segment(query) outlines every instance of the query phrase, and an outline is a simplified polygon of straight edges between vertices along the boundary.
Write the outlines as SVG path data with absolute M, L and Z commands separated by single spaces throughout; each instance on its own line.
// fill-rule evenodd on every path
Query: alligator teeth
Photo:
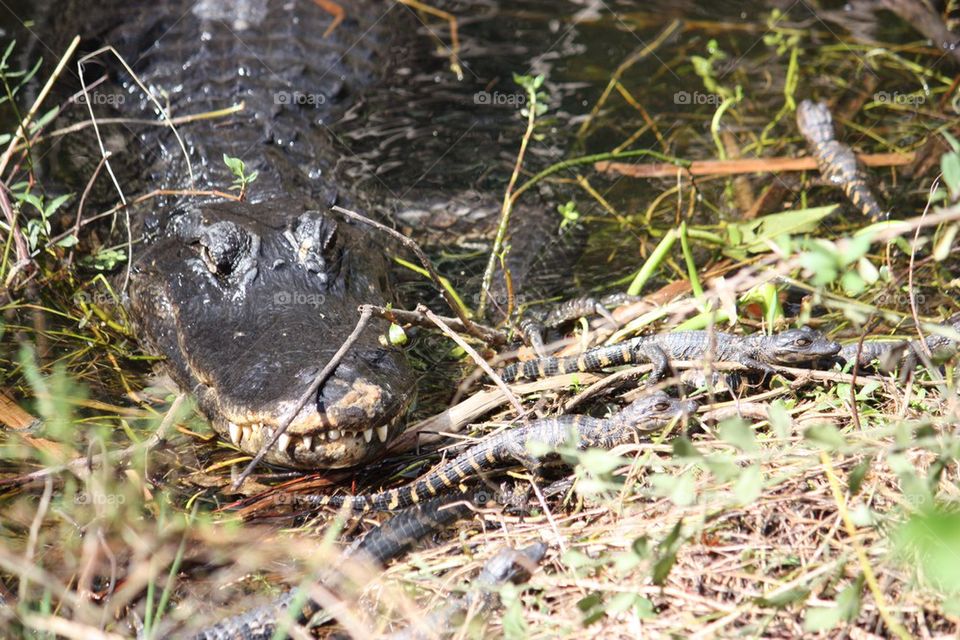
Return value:
M 278 449 L 282 452 L 286 452 L 290 445 L 292 440 L 291 436 L 283 432 L 279 437 L 277 441 L 277 445 Z
M 341 432 L 338 430 L 331 430 L 328 432 L 328 436 L 329 440 L 334 441 L 339 440 L 341 436 Z
M 253 427 L 246 425 L 242 427 L 242 434 L 241 439 L 244 441 L 249 441 L 253 434 Z
M 311 450 L 313 442 L 313 436 L 303 436 L 302 439 L 303 446 L 305 450 Z
M 229 422 L 228 428 L 230 441 L 236 446 L 239 446 L 241 441 L 241 427 L 237 424 L 233 422 Z
M 372 429 L 367 429 L 363 431 L 363 436 L 364 440 L 366 443 L 370 443 L 373 437 L 373 429 L 371 428 Z
M 378 437 L 380 441 L 385 443 L 387 441 L 388 433 L 388 425 L 383 425 L 376 428 L 376 432 Z

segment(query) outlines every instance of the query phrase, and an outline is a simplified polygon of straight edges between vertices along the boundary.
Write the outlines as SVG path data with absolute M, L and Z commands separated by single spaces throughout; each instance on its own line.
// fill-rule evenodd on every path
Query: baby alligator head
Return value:
M 192 392 L 216 431 L 247 453 L 255 454 L 290 414 L 312 382 L 355 327 L 360 303 L 385 304 L 387 269 L 383 253 L 356 227 L 295 201 L 283 199 L 255 203 L 210 203 L 182 210 L 165 220 L 137 257 L 129 289 L 131 314 L 148 349 L 165 357 L 166 368 L 181 387 Z M 401 351 L 381 344 L 384 322 L 370 322 L 336 369 L 294 417 L 289 427 L 264 457 L 270 463 L 300 468 L 336 468 L 356 465 L 376 456 L 401 429 L 400 421 L 413 393 L 413 376 Z
M 769 336 L 757 335 L 753 338 L 756 342 L 754 346 L 756 359 L 770 364 L 787 365 L 791 364 L 812 363 L 831 358 L 840 353 L 841 345 L 813 329 L 806 327 L 791 329 Z

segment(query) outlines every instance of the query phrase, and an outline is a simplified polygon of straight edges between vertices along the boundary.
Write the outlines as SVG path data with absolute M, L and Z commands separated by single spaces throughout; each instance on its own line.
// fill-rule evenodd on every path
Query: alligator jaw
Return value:
M 402 431 L 404 421 L 401 412 L 386 423 L 360 430 L 323 429 L 309 432 L 295 432 L 289 428 L 265 454 L 264 459 L 269 463 L 289 467 L 309 469 L 326 468 L 337 468 L 353 466 L 375 457 L 386 449 L 387 444 Z M 212 422 L 215 431 L 242 451 L 255 456 L 264 444 L 273 439 L 276 428 L 276 422 L 233 422 L 219 417 Z
M 378 456 L 402 430 L 409 397 L 398 406 L 384 405 L 383 390 L 361 378 L 353 381 L 350 391 L 322 413 L 313 403 L 305 406 L 265 454 L 264 459 L 268 463 L 301 469 L 339 468 L 355 466 Z M 291 403 L 280 403 L 268 410 L 237 406 L 219 396 L 213 387 L 200 385 L 196 390 L 201 409 L 211 418 L 211 424 L 217 433 L 245 453 L 256 455 L 265 444 L 273 440 L 277 429 L 292 408 Z

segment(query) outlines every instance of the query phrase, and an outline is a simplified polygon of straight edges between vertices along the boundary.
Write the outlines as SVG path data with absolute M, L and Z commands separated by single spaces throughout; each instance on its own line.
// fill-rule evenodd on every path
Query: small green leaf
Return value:
M 853 467 L 848 476 L 848 487 L 851 495 L 855 495 L 859 493 L 863 482 L 871 466 L 872 461 L 872 457 L 868 457 Z
M 678 506 L 687 506 L 693 503 L 696 497 L 696 487 L 694 478 L 690 470 L 679 476 L 665 474 L 656 474 L 650 477 L 651 484 L 658 495 L 666 497 Z
M 792 434 L 792 419 L 788 410 L 782 400 L 779 399 L 770 404 L 767 413 L 769 421 L 774 432 L 779 439 L 788 439 Z
M 238 179 L 243 177 L 245 169 L 245 163 L 240 158 L 229 156 L 224 153 L 223 158 L 225 164 Z
M 673 440 L 671 444 L 674 456 L 680 458 L 687 458 L 698 459 L 702 458 L 702 454 L 697 449 L 690 439 L 685 436 L 679 436 Z
M 941 169 L 944 181 L 950 193 L 951 200 L 956 200 L 960 195 L 960 155 L 956 152 L 952 152 L 943 155 L 941 159 Z
M 756 465 L 752 465 L 743 469 L 734 487 L 733 491 L 739 505 L 744 506 L 752 504 L 761 495 L 763 488 L 763 477 L 760 468 Z
M 126 253 L 120 250 L 114 249 L 104 249 L 90 256 L 86 256 L 81 260 L 81 264 L 99 270 L 108 271 L 113 269 L 120 263 L 126 261 Z
M 738 418 L 723 421 L 718 427 L 718 434 L 722 440 L 736 447 L 744 452 L 754 452 L 758 450 L 752 425 Z
M 579 460 L 582 467 L 594 475 L 605 475 L 622 466 L 628 462 L 624 457 L 613 454 L 607 450 L 599 449 L 589 449 L 580 453 Z
M 819 424 L 809 427 L 804 434 L 804 438 L 809 441 L 820 445 L 829 450 L 841 449 L 847 443 L 836 427 L 830 424 Z
M 37 196 L 28 192 L 23 192 L 21 193 L 13 193 L 14 197 L 17 201 L 27 203 L 34 207 L 42 215 L 44 211 L 42 200 Z
M 654 606 L 652 601 L 645 597 L 637 595 L 634 601 L 634 613 L 639 620 L 650 619 L 656 617 Z
M 652 574 L 652 580 L 655 585 L 663 585 L 676 561 L 676 555 L 683 541 L 681 537 L 682 527 L 682 520 L 676 523 L 668 535 L 657 547 L 658 557 L 654 564 Z
M 754 600 L 757 605 L 766 607 L 783 608 L 794 603 L 803 601 L 809 596 L 810 592 L 809 588 L 799 587 L 794 587 L 778 594 L 770 596 L 759 597 Z
M 73 194 L 65 194 L 55 198 L 45 205 L 43 212 L 44 217 L 49 217 L 59 209 L 64 204 L 73 197 Z
M 864 281 L 856 271 L 846 271 L 841 278 L 841 285 L 846 295 L 851 297 L 855 297 L 864 291 L 866 286 Z
M 946 130 L 940 132 L 941 134 L 951 147 L 954 152 L 960 153 L 960 142 L 951 134 Z

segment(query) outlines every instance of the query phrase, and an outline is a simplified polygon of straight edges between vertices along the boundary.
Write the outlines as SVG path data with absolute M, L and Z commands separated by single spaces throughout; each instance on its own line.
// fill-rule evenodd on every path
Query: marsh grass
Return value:
M 330 605 L 342 598 L 341 624 L 357 635 L 394 629 L 447 601 L 504 544 L 551 543 L 548 558 L 526 586 L 503 589 L 503 612 L 466 629 L 465 636 L 502 635 L 509 638 L 650 637 L 947 637 L 960 633 L 960 529 L 957 512 L 957 397 L 954 365 L 943 370 L 923 368 L 906 384 L 893 377 L 836 370 L 778 376 L 769 388 L 748 389 L 734 402 L 700 388 L 704 411 L 735 417 L 608 452 L 573 453 L 575 490 L 542 502 L 534 496 L 525 514 L 498 508 L 444 532 L 384 571 L 355 571 L 358 590 L 311 594 Z M 0 350 L 3 431 L 0 440 L 0 619 L 4 637 L 77 638 L 157 637 L 172 629 L 193 628 L 267 599 L 335 564 L 340 545 L 385 520 L 383 514 L 341 519 L 335 514 L 294 512 L 288 494 L 299 491 L 365 490 L 405 481 L 425 471 L 438 457 L 410 451 L 358 473 L 303 474 L 260 468 L 235 492 L 230 483 L 249 458 L 216 438 L 188 400 L 148 374 L 154 359 L 140 352 L 121 306 L 117 282 L 69 259 L 84 240 L 62 242 L 73 220 L 36 187 L 24 147 L 16 147 L 2 177 L 12 196 L 3 203 Z M 617 312 L 617 340 L 642 330 L 739 324 L 763 331 L 786 325 L 788 302 L 801 321 L 851 340 L 862 334 L 915 336 L 919 320 L 942 320 L 957 311 L 958 265 L 955 248 L 959 217 L 960 151 L 949 141 L 934 151 L 933 169 L 908 178 L 897 167 L 875 172 L 899 220 L 870 230 L 837 192 L 785 175 L 798 198 L 777 203 L 787 217 L 740 220 L 735 213 L 744 187 L 758 200 L 770 177 L 737 182 L 730 176 L 654 181 L 655 199 L 631 202 L 628 179 L 606 186 L 604 202 L 591 202 L 604 175 L 578 181 L 596 160 L 652 155 L 639 147 L 650 142 L 659 158 L 708 159 L 729 154 L 787 156 L 801 151 L 791 120 L 798 85 L 830 76 L 821 93 L 852 93 L 843 117 L 844 133 L 858 132 L 862 150 L 925 154 L 926 143 L 957 127 L 955 84 L 932 65 L 937 53 L 915 44 L 822 44 L 822 32 L 782 27 L 774 15 L 768 27 L 764 65 L 777 65 L 786 81 L 774 88 L 762 81 L 765 69 L 747 59 L 731 67 L 724 23 L 686 23 L 687 40 L 662 52 L 692 89 L 717 92 L 719 104 L 682 115 L 679 127 L 661 128 L 632 90 L 630 64 L 621 66 L 581 132 L 582 158 L 520 180 L 551 180 L 584 188 L 576 220 L 600 226 L 586 260 L 609 266 L 605 289 L 632 287 L 646 298 Z M 522 397 L 525 407 L 553 414 L 596 378 L 558 380 Z M 503 401 L 496 410 L 466 420 L 474 437 L 515 423 L 515 411 Z M 870 97 L 901 88 L 924 88 L 927 101 L 905 118 L 903 104 Z M 848 79 L 876 73 L 876 88 L 857 92 Z M 584 342 L 612 339 L 603 322 L 594 322 Z M 9 97 L 27 74 L 3 67 Z M 51 118 L 39 118 L 29 137 L 43 136 Z M 737 143 L 723 135 L 730 121 L 743 133 Z M 643 27 L 645 16 L 625 14 L 623 24 Z M 531 482 L 523 473 L 508 476 L 521 490 Z M 594 414 L 614 404 L 593 401 Z M 122 272 L 125 253 L 113 256 Z M 818 207 L 840 202 L 839 212 Z

